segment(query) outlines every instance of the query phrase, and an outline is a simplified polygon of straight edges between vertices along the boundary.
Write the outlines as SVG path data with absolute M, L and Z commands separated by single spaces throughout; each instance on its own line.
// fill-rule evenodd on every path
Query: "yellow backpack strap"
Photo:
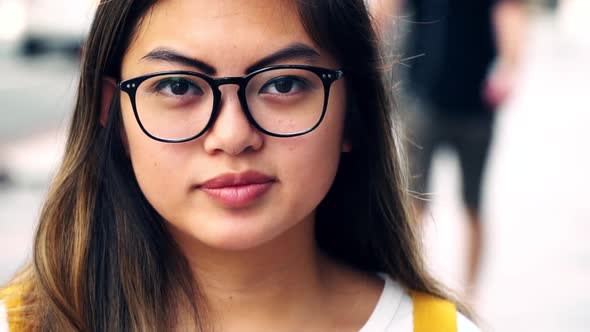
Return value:
M 456 306 L 450 302 L 425 293 L 412 291 L 411 294 L 413 301 L 413 312 L 414 332 L 457 332 Z
M 3 289 L 0 293 L 0 300 L 2 300 L 6 310 L 8 320 L 9 332 L 17 332 L 22 330 L 21 322 L 20 317 L 15 316 L 15 311 L 21 310 L 20 298 L 17 291 L 16 292 L 16 287 L 8 287 L 10 288 Z

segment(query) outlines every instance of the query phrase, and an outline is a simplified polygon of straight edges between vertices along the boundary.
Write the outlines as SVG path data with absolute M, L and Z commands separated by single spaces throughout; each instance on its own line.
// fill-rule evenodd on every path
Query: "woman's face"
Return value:
M 175 231 L 214 248 L 236 250 L 253 248 L 284 234 L 300 222 L 313 220 L 314 211 L 329 189 L 334 179 L 343 147 L 343 126 L 345 110 L 345 85 L 342 78 L 332 84 L 326 115 L 319 127 L 306 135 L 287 138 L 271 137 L 260 132 L 249 123 L 238 100 L 236 85 L 221 85 L 222 99 L 219 116 L 206 133 L 194 140 L 182 143 L 165 143 L 154 140 L 145 135 L 137 124 L 128 95 L 122 93 L 121 104 L 128 151 L 138 183 L 148 200 Z M 146 16 L 123 59 L 122 78 L 126 79 L 161 71 L 186 70 L 204 73 L 203 63 L 215 72 L 205 73 L 215 77 L 244 76 L 252 65 L 293 45 L 303 45 L 316 52 L 295 52 L 265 65 L 299 64 L 339 69 L 338 63 L 314 44 L 302 26 L 295 1 L 241 0 L 163 0 L 158 2 Z M 200 63 L 199 68 L 170 56 L 154 56 L 154 50 L 166 50 Z

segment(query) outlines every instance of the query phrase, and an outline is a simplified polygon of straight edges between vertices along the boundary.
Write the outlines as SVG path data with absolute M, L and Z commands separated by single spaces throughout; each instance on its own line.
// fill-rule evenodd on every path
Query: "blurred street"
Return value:
M 590 77 L 590 43 L 581 43 L 563 34 L 559 23 L 549 18 L 541 17 L 531 29 L 529 50 L 518 89 L 500 114 L 491 158 L 486 179 L 485 206 L 486 249 L 479 293 L 474 305 L 485 331 L 588 331 L 590 324 L 590 121 L 589 81 Z M 29 59 L 21 59 L 0 50 L 0 173 L 5 170 L 9 177 L 8 183 L 0 183 L 0 284 L 6 281 L 29 256 L 36 219 L 50 180 L 63 150 L 65 132 L 72 107 L 79 63 L 74 59 L 52 55 Z M 425 239 L 432 269 L 453 287 L 461 285 L 464 255 L 463 236 L 465 232 L 464 218 L 459 202 L 458 164 L 450 153 L 440 153 L 436 158 L 433 178 L 433 202 Z
M 0 124 L 0 144 L 11 140 L 30 137 L 42 131 L 52 128 L 56 128 L 64 124 L 72 106 L 77 80 L 79 61 L 73 57 L 67 57 L 57 54 L 35 57 L 21 58 L 7 54 L 0 57 L 0 71 L 2 75 L 0 82 L 0 95 L 2 120 Z
M 54 55 L 26 59 L 0 53 L 0 71 L 2 75 L 0 82 L 0 159 L 0 174 L 4 172 L 8 173 L 8 183 L 0 183 L 0 283 L 5 282 L 24 261 L 30 251 L 35 221 L 49 181 L 60 157 L 63 146 L 68 117 L 72 107 L 77 75 L 78 61 Z
M 473 301 L 485 329 L 491 331 L 588 331 L 590 324 L 590 230 L 590 173 L 590 132 L 587 127 L 590 120 L 590 101 L 587 97 L 590 72 L 590 44 L 578 43 L 562 33 L 559 22 L 542 19 L 532 28 L 527 59 L 519 87 L 514 96 L 500 112 L 485 185 L 484 212 L 486 234 L 483 268 L 478 298 Z M 431 267 L 450 284 L 460 288 L 466 249 L 463 243 L 466 227 L 459 202 L 460 194 L 458 161 L 448 154 L 441 154 L 437 159 L 433 180 L 433 203 L 426 239 Z

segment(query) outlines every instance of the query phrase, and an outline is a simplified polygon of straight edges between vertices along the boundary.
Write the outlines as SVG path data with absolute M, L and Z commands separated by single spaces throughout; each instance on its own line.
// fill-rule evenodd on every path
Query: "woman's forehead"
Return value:
M 179 11 L 186 14 L 191 19 L 195 19 L 204 20 L 210 23 L 219 19 L 246 17 L 250 20 L 256 20 L 257 18 L 272 17 L 279 17 L 290 14 L 292 11 L 297 12 L 297 2 L 293 0 L 217 0 L 213 1 L 209 0 L 159 0 L 154 7 L 164 8 L 163 15 L 166 10 L 174 10 L 176 15 Z
M 185 55 L 203 60 L 216 67 L 225 69 L 234 75 L 240 70 L 283 47 L 296 43 L 301 43 L 313 47 L 313 42 L 305 30 L 300 18 L 296 0 L 215 0 L 161 0 L 148 12 L 138 28 L 137 33 L 125 57 L 123 67 L 125 73 L 126 64 L 141 63 L 140 59 L 153 50 L 163 48 L 173 49 Z M 219 74 L 224 74 L 221 70 Z

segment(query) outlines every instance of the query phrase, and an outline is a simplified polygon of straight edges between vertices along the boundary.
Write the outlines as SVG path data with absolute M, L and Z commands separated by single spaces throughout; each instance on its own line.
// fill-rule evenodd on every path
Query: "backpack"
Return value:
M 454 304 L 450 302 L 425 293 L 412 291 L 411 295 L 413 302 L 413 312 L 414 332 L 457 332 L 456 308 Z

